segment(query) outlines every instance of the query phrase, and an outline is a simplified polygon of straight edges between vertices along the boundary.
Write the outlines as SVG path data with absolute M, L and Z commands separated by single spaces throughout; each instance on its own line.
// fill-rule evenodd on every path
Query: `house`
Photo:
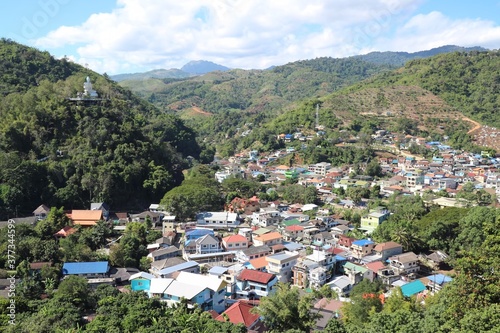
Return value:
M 180 257 L 174 257 L 172 258 L 168 258 L 152 262 L 151 265 L 151 269 L 150 267 L 149 272 L 156 276 L 159 276 L 159 271 L 166 268 L 181 264 L 186 262 L 185 260 Z
M 436 292 L 440 291 L 446 284 L 452 281 L 452 278 L 448 276 L 441 274 L 435 274 L 427 277 L 429 281 L 427 284 L 427 286 L 431 291 Z
M 374 262 L 366 263 L 365 265 L 367 268 L 373 272 L 375 278 L 376 278 L 382 273 L 380 272 L 386 268 L 385 264 L 381 261 L 372 261 Z
M 166 216 L 164 216 L 162 220 L 162 233 L 164 234 L 168 232 L 175 232 L 177 231 L 177 227 L 181 224 L 180 223 L 176 221 L 176 216 L 170 215 Z
M 336 277 L 331 281 L 326 284 L 336 292 L 338 296 L 343 297 L 347 297 L 352 289 L 353 285 L 350 278 L 344 275 Z
M 144 211 L 139 214 L 133 215 L 132 216 L 132 221 L 139 222 L 145 222 L 149 219 L 150 222 L 151 220 L 152 225 L 155 226 L 160 223 L 163 216 L 163 214 L 161 213 L 156 212 L 152 211 Z
M 370 233 L 374 231 L 378 226 L 390 216 L 390 213 L 384 208 L 381 207 L 370 211 L 367 215 L 364 215 L 361 219 L 361 225 L 359 229 L 364 230 L 368 233 Z
M 188 285 L 200 286 L 208 289 L 208 293 L 205 293 L 205 298 L 203 302 L 198 298 L 197 301 L 205 311 L 212 309 L 219 313 L 226 309 L 225 299 L 227 282 L 213 275 L 202 275 L 184 271 L 174 275 L 174 281 Z
M 274 209 L 262 209 L 258 212 L 253 212 L 251 216 L 252 220 L 252 224 L 255 225 L 262 227 L 265 227 L 279 223 L 280 219 L 280 213 L 278 210 Z
M 221 314 L 214 319 L 224 322 L 228 321 L 236 325 L 239 324 L 243 324 L 249 332 L 257 332 L 264 331 L 263 324 L 260 319 L 260 315 L 251 311 L 254 305 L 248 302 L 244 302 L 240 300 L 232 305 Z
M 185 262 L 172 266 L 168 267 L 158 271 L 158 276 L 162 277 L 163 278 L 167 278 L 171 277 L 173 273 L 180 272 L 199 273 L 200 271 L 200 267 L 198 263 L 199 262 L 191 261 L 187 261 L 189 262 Z
M 348 277 L 351 282 L 352 286 L 358 283 L 362 280 L 364 279 L 368 279 L 373 282 L 374 276 L 374 275 L 372 271 L 367 268 L 363 266 L 357 265 L 350 262 L 343 262 L 341 265 L 341 271 Z
M 214 235 L 214 231 L 209 229 L 197 228 L 195 229 L 187 230 L 185 234 L 185 239 L 186 241 L 191 240 L 195 240 L 208 234 Z
M 153 262 L 165 259 L 179 256 L 182 254 L 180 249 L 178 247 L 174 246 L 170 246 L 166 248 L 160 248 L 148 254 L 147 257 L 152 259 Z
M 70 215 L 68 213 L 68 217 L 72 220 L 75 225 L 80 225 L 86 227 L 92 226 L 96 225 L 98 221 L 103 220 L 103 212 L 100 210 L 72 210 Z
M 43 204 L 39 206 L 33 211 L 33 215 L 39 220 L 45 219 L 48 215 L 50 211 L 50 208 Z
M 89 278 L 102 278 L 107 277 L 110 267 L 108 261 L 101 261 L 99 262 L 68 262 L 63 264 L 62 273 L 63 277 L 64 276 L 74 275 Z
M 304 236 L 304 227 L 299 225 L 291 225 L 285 227 L 285 231 L 283 233 L 284 238 L 285 236 L 285 240 L 290 241 L 295 240 Z
M 425 177 L 424 178 L 424 173 L 420 172 L 409 172 L 405 175 L 406 181 L 406 186 L 411 188 L 415 187 L 419 185 L 424 185 L 424 181 Z
M 267 272 L 271 273 L 276 275 L 279 281 L 287 283 L 291 280 L 292 276 L 292 267 L 296 264 L 299 254 L 293 252 L 285 251 L 284 252 L 277 254 L 267 256 L 266 259 L 268 263 L 267 268 Z
M 248 248 L 248 242 L 247 238 L 243 236 L 238 234 L 239 235 L 231 235 L 226 237 L 222 239 L 222 244 L 225 250 L 230 251 L 235 251 L 242 250 Z
M 337 245 L 341 248 L 347 250 L 351 248 L 352 244 L 356 239 L 345 235 L 338 235 L 338 240 Z
M 326 231 L 322 231 L 324 232 L 319 232 L 314 234 L 310 236 L 313 243 L 314 244 L 312 245 L 321 246 L 325 244 L 329 241 L 333 239 L 333 235 L 330 232 Z
M 402 245 L 399 244 L 395 242 L 389 241 L 391 242 L 386 242 L 377 244 L 374 248 L 375 253 L 379 254 L 381 256 L 381 260 L 384 261 L 388 259 L 389 257 L 398 255 L 403 253 L 402 249 Z
M 419 280 L 414 281 L 406 284 L 402 286 L 401 287 L 402 294 L 406 297 L 410 297 L 426 290 L 426 286 Z
M 253 299 L 258 299 L 261 297 L 265 297 L 273 292 L 273 287 L 278 281 L 275 275 L 268 273 L 248 269 L 244 269 L 236 278 L 236 283 L 235 288 L 236 298 Z
M 320 163 L 309 165 L 308 170 L 308 171 L 318 175 L 324 176 L 328 173 L 327 172 L 331 167 L 331 163 L 324 162 L 320 162 Z
M 240 263 L 244 263 L 256 258 L 263 257 L 267 256 L 267 255 L 271 254 L 271 248 L 268 246 L 264 245 L 262 246 L 253 246 L 246 249 L 237 251 L 236 256 L 236 257 Z
M 131 284 L 131 290 L 134 291 L 149 291 L 150 289 L 151 280 L 155 278 L 154 275 L 147 273 L 143 272 L 139 272 L 130 276 L 129 280 Z
M 389 262 L 389 267 L 393 270 L 396 275 L 406 275 L 412 273 L 418 272 L 420 268 L 419 264 L 419 260 L 416 254 L 412 252 L 408 252 L 399 255 L 393 256 L 388 258 Z
M 265 256 L 263 257 L 261 257 L 249 260 L 248 265 L 244 265 L 249 269 L 252 269 L 265 272 L 267 271 L 267 260 Z
M 352 241 L 351 249 L 353 257 L 360 259 L 367 255 L 371 254 L 375 246 L 375 243 L 370 240 L 365 239 L 361 240 L 357 240 L 353 242 Z
M 282 235 L 278 232 L 272 232 L 259 236 L 253 238 L 253 242 L 255 246 L 261 246 L 263 245 L 270 246 L 283 243 L 282 242 Z
M 103 218 L 107 221 L 109 218 L 110 214 L 110 210 L 109 206 L 105 203 L 99 202 L 101 203 L 91 203 L 90 208 L 90 210 L 98 210 L 102 211 Z
M 158 298 L 165 302 L 170 306 L 177 304 L 182 300 L 185 299 L 190 307 L 197 305 L 204 311 L 213 310 L 217 312 L 222 312 L 225 307 L 223 296 L 225 293 L 225 289 L 223 285 L 225 282 L 220 280 L 216 277 L 211 277 L 219 282 L 220 290 L 215 291 L 209 287 L 208 287 L 203 278 L 210 277 L 196 274 L 196 277 L 183 278 L 181 282 L 172 278 L 155 278 L 151 280 L 150 288 L 148 292 L 150 297 L 154 298 Z M 216 286 L 215 280 L 212 285 Z M 222 295 L 222 298 L 219 293 L 219 291 Z
M 316 322 L 316 330 L 321 331 L 325 330 L 331 320 L 338 320 L 339 317 L 341 317 L 341 310 L 344 305 L 345 304 L 341 301 L 333 299 L 322 298 L 313 305 L 314 310 L 313 311 L 319 314 L 320 318 Z
M 210 228 L 217 230 L 224 229 L 231 230 L 237 227 L 240 223 L 237 213 L 221 212 L 204 212 L 198 214 L 196 218 L 197 220 L 197 226 L 201 227 Z
M 196 254 L 204 254 L 221 252 L 222 248 L 219 239 L 214 236 L 214 235 L 209 234 L 195 240 L 196 248 Z
M 109 272 L 109 276 L 114 279 L 116 283 L 121 284 L 128 284 L 131 276 L 140 272 L 140 270 L 136 268 L 130 267 L 123 267 L 115 268 L 117 267 L 112 267 Z
M 71 226 L 66 226 L 54 234 L 55 237 L 62 237 L 64 238 L 76 232 L 77 230 L 77 229 Z

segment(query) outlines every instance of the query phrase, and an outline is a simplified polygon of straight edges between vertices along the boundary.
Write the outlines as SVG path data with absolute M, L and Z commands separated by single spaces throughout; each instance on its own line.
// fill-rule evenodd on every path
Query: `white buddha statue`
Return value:
M 93 97 L 98 97 L 98 95 L 96 91 L 92 89 L 92 83 L 90 82 L 90 78 L 87 76 L 86 80 L 83 86 L 84 88 L 84 96 L 90 97 L 95 98 Z

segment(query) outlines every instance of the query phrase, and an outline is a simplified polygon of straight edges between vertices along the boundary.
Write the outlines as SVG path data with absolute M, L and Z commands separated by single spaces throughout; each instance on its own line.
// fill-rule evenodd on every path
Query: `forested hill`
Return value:
M 184 157 L 188 155 L 198 158 L 201 151 L 195 140 L 195 133 L 175 116 L 162 114 L 153 106 L 139 99 L 107 78 L 66 60 L 57 60 L 47 53 L 3 39 L 0 42 L 0 212 L 0 219 L 29 213 L 40 204 L 63 206 L 67 208 L 87 208 L 90 201 L 108 201 L 114 209 L 137 209 L 152 201 L 159 201 L 166 191 L 182 180 L 181 171 L 185 164 Z M 74 102 L 67 99 L 83 91 L 83 84 L 87 75 L 91 78 L 94 88 L 103 100 L 91 102 L 87 101 Z
M 477 47 L 464 47 L 453 45 L 447 45 L 439 47 L 428 50 L 415 52 L 411 53 L 405 52 L 394 52 L 390 51 L 382 52 L 371 52 L 367 54 L 363 55 L 354 56 L 354 57 L 367 62 L 378 64 L 382 64 L 391 65 L 399 67 L 403 66 L 407 62 L 411 60 L 431 57 L 440 54 L 444 53 L 459 52 L 482 51 L 488 51 L 485 48 L 476 46 Z
M 318 58 L 313 60 L 299 61 L 267 70 L 232 70 L 224 72 L 215 72 L 184 80 L 169 80 L 125 81 L 120 84 L 153 103 L 162 110 L 178 114 L 192 127 L 196 129 L 200 136 L 211 142 L 221 143 L 234 134 L 237 128 L 242 128 L 250 122 L 255 126 L 266 122 L 289 109 L 295 102 L 315 96 L 323 96 L 378 73 L 391 70 L 390 66 L 370 64 L 357 59 Z
M 486 51 L 457 52 L 438 55 L 430 58 L 413 60 L 409 62 L 402 68 L 396 71 L 384 73 L 365 82 L 357 84 L 345 91 L 349 92 L 371 88 L 379 88 L 388 89 L 399 86 L 418 86 L 431 92 L 441 98 L 454 108 L 482 123 L 500 128 L 500 94 L 500 50 Z

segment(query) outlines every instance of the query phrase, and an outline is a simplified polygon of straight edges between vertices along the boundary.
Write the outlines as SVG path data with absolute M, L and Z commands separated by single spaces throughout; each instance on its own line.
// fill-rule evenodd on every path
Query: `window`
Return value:
M 236 242 L 235 247 L 239 247 L 239 243 L 237 243 Z

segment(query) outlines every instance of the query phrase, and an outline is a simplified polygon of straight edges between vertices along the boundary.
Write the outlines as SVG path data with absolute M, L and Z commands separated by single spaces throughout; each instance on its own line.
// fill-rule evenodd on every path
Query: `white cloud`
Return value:
M 202 59 L 211 60 L 230 67 L 249 68 L 263 68 L 300 59 L 308 59 L 323 56 L 344 57 L 375 48 L 397 50 L 420 50 L 431 44 L 437 46 L 450 43 L 446 38 L 454 39 L 456 35 L 450 32 L 457 30 L 459 35 L 464 22 L 448 20 L 447 24 L 455 28 L 448 28 L 436 13 L 411 17 L 423 0 L 308 0 L 204 0 L 118 0 L 116 9 L 109 13 L 93 14 L 81 26 L 61 27 L 36 40 L 36 46 L 55 50 L 73 45 L 77 48 L 76 60 L 100 72 L 113 73 L 146 69 L 179 67 L 188 61 Z M 495 42 L 496 28 L 490 23 L 478 20 L 474 27 L 484 33 L 483 40 Z M 437 24 L 442 33 L 436 45 L 432 44 L 432 24 Z M 386 37 L 398 26 L 402 28 L 395 35 L 393 42 Z M 457 41 L 456 44 L 463 45 L 464 41 Z M 480 39 L 474 44 L 482 44 Z
M 475 46 L 481 46 L 494 49 L 498 48 L 500 44 L 500 26 L 491 21 L 478 19 L 458 19 L 454 20 L 439 12 L 433 12 L 426 14 L 420 14 L 413 17 L 404 25 L 402 26 L 390 40 L 386 38 L 379 40 L 375 47 L 382 47 L 388 50 L 418 51 L 446 45 Z

